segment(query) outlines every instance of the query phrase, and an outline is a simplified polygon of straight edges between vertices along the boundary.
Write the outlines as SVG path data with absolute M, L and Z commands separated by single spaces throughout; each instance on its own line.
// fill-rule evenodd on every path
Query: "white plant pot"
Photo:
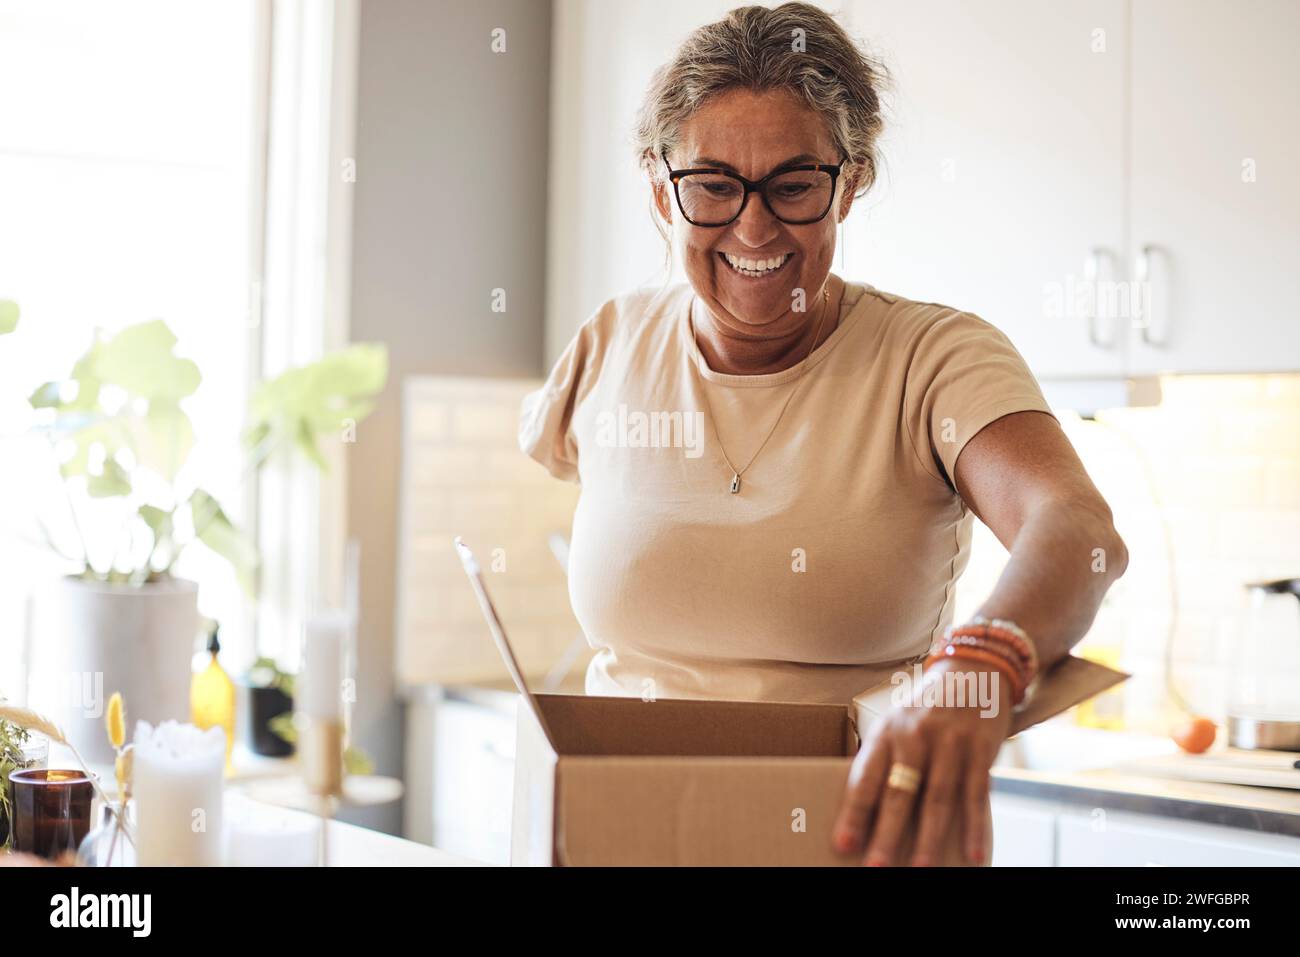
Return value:
M 188 721 L 192 661 L 199 625 L 196 584 L 182 579 L 131 587 L 65 577 L 52 589 L 52 601 L 32 652 L 29 692 L 30 706 L 53 717 L 89 764 L 111 764 L 114 756 L 107 738 L 104 719 L 108 698 L 115 692 L 121 692 L 126 703 L 128 741 L 139 719 L 156 725 L 165 720 Z

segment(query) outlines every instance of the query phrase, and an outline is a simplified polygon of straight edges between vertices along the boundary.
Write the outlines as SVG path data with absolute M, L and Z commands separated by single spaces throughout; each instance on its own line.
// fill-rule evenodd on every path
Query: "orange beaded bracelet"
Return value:
M 981 662 L 994 668 L 1006 676 L 1012 688 L 1012 698 L 1013 708 L 1023 697 L 1025 687 L 1017 670 L 1004 654 L 986 649 L 967 645 L 949 643 L 934 654 L 928 657 L 925 663 L 926 669 L 938 661 L 949 659 L 964 659 Z
M 1003 635 L 989 631 L 981 632 L 963 628 L 948 638 L 948 643 L 983 648 L 1006 657 L 1009 663 L 1015 667 L 1023 685 L 1027 685 L 1032 678 L 1033 674 L 1030 663 L 1015 645 L 1005 639 Z
M 1024 630 L 1015 621 L 999 618 L 989 619 L 983 616 L 977 616 L 971 620 L 970 624 L 981 624 L 1001 634 L 1008 634 L 1019 640 L 1019 644 L 1025 649 L 1029 659 L 1028 677 L 1023 698 L 1015 708 L 1016 711 L 1024 710 L 1034 698 L 1040 685 L 1041 667 L 1037 647 Z
M 946 657 L 963 657 L 989 664 L 1003 671 L 1011 681 L 1014 701 L 1013 710 L 1020 711 L 1026 708 L 1036 693 L 1039 682 L 1039 661 L 1036 647 L 1023 630 L 1015 622 L 1004 619 L 991 619 L 979 615 L 962 626 L 949 625 L 944 633 L 944 641 L 925 661 L 925 668 Z

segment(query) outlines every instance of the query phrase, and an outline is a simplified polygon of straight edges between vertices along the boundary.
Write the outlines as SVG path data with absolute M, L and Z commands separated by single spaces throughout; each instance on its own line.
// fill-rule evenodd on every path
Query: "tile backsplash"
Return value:
M 1057 412 L 1063 427 L 1111 509 L 1131 555 L 1127 572 L 1110 590 L 1090 631 L 1075 651 L 1118 651 L 1120 667 L 1133 674 L 1124 691 L 1125 721 L 1130 727 L 1163 732 L 1171 715 L 1164 696 L 1165 651 L 1172 629 L 1174 681 L 1182 695 L 1195 710 L 1221 720 L 1228 706 L 1228 689 L 1234 663 L 1242 661 L 1258 636 L 1245 582 L 1300 575 L 1300 375 L 1176 376 L 1162 378 L 1162 402 L 1156 407 L 1105 410 L 1091 422 L 1069 412 Z M 956 620 L 973 613 L 996 581 L 1009 555 L 989 530 L 976 520 L 969 566 L 958 587 Z M 1298 604 L 1290 643 L 1270 633 L 1287 652 L 1275 666 L 1296 669 L 1295 687 L 1300 690 L 1300 608 Z
M 458 534 L 473 548 L 520 663 L 530 675 L 542 675 L 582 634 L 570 608 L 564 571 L 548 547 L 548 536 L 568 533 L 579 490 L 575 484 L 556 480 L 518 449 L 517 438 L 522 397 L 542 384 L 540 380 L 414 376 L 404 380 L 402 490 L 399 511 L 399 572 L 395 669 L 400 683 L 410 686 L 436 682 L 449 684 L 507 679 L 507 674 L 471 588 L 451 545 Z

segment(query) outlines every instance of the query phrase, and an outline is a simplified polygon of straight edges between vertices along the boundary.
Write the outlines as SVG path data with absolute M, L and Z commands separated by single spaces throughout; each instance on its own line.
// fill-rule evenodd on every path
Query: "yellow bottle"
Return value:
M 1120 732 L 1125 729 L 1125 688 L 1122 683 L 1079 704 L 1076 710 L 1075 723 L 1080 726 Z M 1095 643 L 1078 649 L 1077 654 L 1083 658 L 1119 670 L 1122 650 L 1118 645 Z
M 206 648 L 211 656 L 207 667 L 193 675 L 191 687 L 191 722 L 199 728 L 222 727 L 226 738 L 226 773 L 230 773 L 232 768 L 231 759 L 234 738 L 235 686 L 218 661 L 220 646 L 218 638 L 218 629 L 214 627 Z

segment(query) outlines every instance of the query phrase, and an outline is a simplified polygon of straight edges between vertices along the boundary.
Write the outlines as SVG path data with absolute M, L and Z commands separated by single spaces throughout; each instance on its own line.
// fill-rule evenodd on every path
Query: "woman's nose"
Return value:
M 741 242 L 750 247 L 759 248 L 771 242 L 779 233 L 779 222 L 769 210 L 760 193 L 752 191 L 746 198 L 746 202 L 739 216 L 732 224 L 733 235 Z

